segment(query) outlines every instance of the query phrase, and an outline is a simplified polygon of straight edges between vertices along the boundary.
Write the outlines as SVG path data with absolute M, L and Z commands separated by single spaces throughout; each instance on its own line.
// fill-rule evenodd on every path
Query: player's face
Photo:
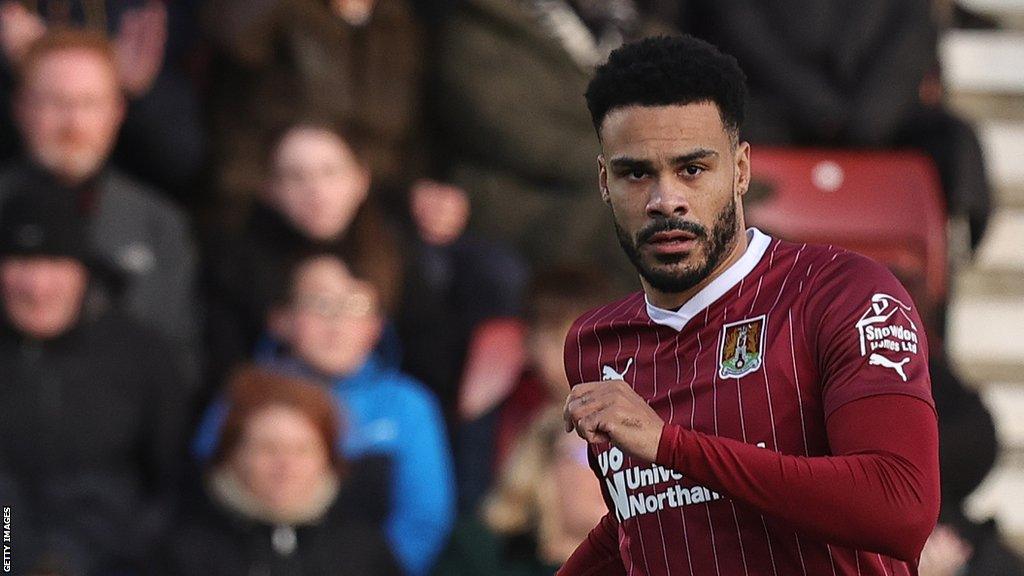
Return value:
M 616 109 L 609 113 L 601 127 L 602 153 L 599 159 L 599 175 L 603 199 L 611 207 L 620 243 L 648 286 L 663 293 L 681 293 L 695 287 L 725 265 L 737 246 L 737 234 L 744 229 L 741 198 L 749 181 L 749 147 L 745 142 L 734 146 L 714 103 L 695 103 L 686 105 L 634 106 Z

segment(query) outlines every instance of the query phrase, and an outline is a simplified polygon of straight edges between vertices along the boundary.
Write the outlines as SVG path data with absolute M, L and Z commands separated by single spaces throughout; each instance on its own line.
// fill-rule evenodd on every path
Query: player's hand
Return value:
M 651 462 L 656 458 L 664 422 L 651 407 L 622 380 L 605 381 L 584 383 L 574 387 L 566 399 L 563 415 L 567 433 L 575 429 L 579 436 L 591 443 L 609 442 L 632 456 Z

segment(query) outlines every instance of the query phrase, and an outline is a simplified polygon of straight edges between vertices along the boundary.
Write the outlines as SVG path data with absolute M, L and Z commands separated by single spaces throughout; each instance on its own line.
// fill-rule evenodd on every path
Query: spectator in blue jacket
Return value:
M 449 446 L 445 435 L 443 419 L 436 399 L 418 382 L 395 369 L 384 366 L 374 354 L 384 323 L 375 286 L 355 276 L 335 254 L 317 254 L 301 260 L 295 269 L 286 302 L 274 310 L 269 321 L 269 334 L 275 345 L 267 347 L 258 360 L 268 366 L 318 381 L 329 387 L 340 406 L 347 427 L 339 449 L 345 457 L 385 456 L 391 459 L 390 508 L 384 529 L 392 550 L 407 574 L 426 575 L 446 542 L 454 517 L 454 480 Z M 227 408 L 222 399 L 211 405 L 201 425 L 194 447 L 197 457 L 207 460 L 214 450 Z

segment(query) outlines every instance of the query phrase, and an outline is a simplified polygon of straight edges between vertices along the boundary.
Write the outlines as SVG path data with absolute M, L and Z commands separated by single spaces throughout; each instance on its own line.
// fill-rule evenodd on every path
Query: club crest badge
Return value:
M 766 317 L 762 315 L 755 318 L 742 320 L 724 325 L 721 340 L 719 357 L 720 361 L 719 376 L 726 379 L 730 378 L 739 379 L 759 369 L 763 363 L 764 349 L 764 336 L 766 324 Z

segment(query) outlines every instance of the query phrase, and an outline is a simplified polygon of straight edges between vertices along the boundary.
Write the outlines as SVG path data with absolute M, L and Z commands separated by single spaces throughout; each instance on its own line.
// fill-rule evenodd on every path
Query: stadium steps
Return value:
M 1020 513 L 1020 495 L 1024 493 L 1024 453 L 1017 451 L 1004 451 L 994 469 L 979 488 L 968 499 L 966 508 L 969 514 L 978 519 L 995 518 L 1005 539 L 1019 551 L 1024 549 L 1024 518 Z
M 939 45 L 946 89 L 954 93 L 985 94 L 997 97 L 1018 94 L 1024 89 L 1024 71 L 1019 64 L 1024 61 L 1024 30 L 951 30 L 944 35 Z
M 976 125 L 986 155 L 987 169 L 996 192 L 994 210 L 988 231 L 972 262 L 955 270 L 952 285 L 947 348 L 954 363 L 968 381 L 978 387 L 981 397 L 992 412 L 1003 448 L 997 467 L 967 502 L 967 512 L 978 520 L 995 516 L 1007 540 L 1024 552 L 1024 0 L 959 0 L 964 7 L 994 17 L 1005 29 L 993 31 L 949 31 L 939 45 L 949 102 L 960 113 Z
M 978 125 L 979 134 L 987 164 L 987 170 L 996 192 L 996 203 L 998 208 L 1016 207 L 1024 208 L 1024 119 L 1015 121 L 1001 120 L 980 121 Z M 1019 98 L 1024 102 L 1024 93 Z M 1024 70 L 1024 59 L 1020 62 Z

